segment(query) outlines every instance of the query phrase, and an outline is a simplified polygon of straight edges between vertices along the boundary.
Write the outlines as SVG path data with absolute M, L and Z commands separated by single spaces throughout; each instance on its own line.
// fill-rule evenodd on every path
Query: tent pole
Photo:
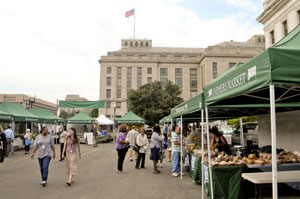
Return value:
M 209 123 L 208 112 L 208 108 L 206 105 L 205 109 L 206 117 L 206 125 L 207 141 L 208 155 L 209 171 L 209 181 L 211 193 L 211 199 L 214 199 L 213 185 L 212 178 L 211 161 L 211 157 L 210 142 Z
M 182 181 L 182 176 L 183 164 L 182 166 L 183 162 L 182 160 L 183 150 L 183 145 L 182 147 L 183 143 L 183 125 L 182 114 L 180 118 L 181 118 L 181 152 L 180 156 L 181 166 L 180 170 L 181 168 L 180 173 L 181 171 L 181 176 L 180 177 Z
M 202 108 L 201 113 L 201 141 L 202 157 L 201 165 L 202 171 L 202 185 L 201 183 L 202 187 L 201 185 L 202 193 L 202 197 L 200 198 L 204 199 L 204 111 Z
M 270 85 L 269 87 L 270 91 L 270 99 L 271 125 L 271 132 L 272 150 L 272 190 L 273 192 L 272 197 L 273 199 L 277 199 L 278 197 L 277 177 L 277 155 L 276 150 L 277 146 L 276 137 L 276 119 L 275 100 L 275 92 L 274 85 Z
M 240 143 L 242 147 L 246 146 L 244 144 L 244 138 L 243 125 L 242 116 L 240 119 Z

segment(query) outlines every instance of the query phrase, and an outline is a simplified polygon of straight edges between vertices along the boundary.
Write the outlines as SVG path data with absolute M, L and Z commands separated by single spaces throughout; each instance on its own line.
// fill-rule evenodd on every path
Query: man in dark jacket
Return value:
M 0 162 L 1 164 L 4 160 L 6 149 L 6 136 L 3 132 L 2 126 L 0 126 Z

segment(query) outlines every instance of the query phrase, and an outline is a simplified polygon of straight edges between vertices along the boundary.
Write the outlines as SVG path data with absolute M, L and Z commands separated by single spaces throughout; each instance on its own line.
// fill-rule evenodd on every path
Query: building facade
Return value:
M 257 17 L 257 21 L 264 25 L 264 29 L 266 41 L 265 43 L 267 48 L 279 41 L 297 26 L 300 22 L 300 0 L 264 0 L 264 10 L 261 15 Z
M 141 85 L 156 81 L 160 81 L 164 83 L 169 80 L 178 85 L 182 92 L 181 96 L 186 100 L 198 94 L 202 89 L 206 85 L 214 78 L 238 62 L 244 62 L 264 51 L 264 36 L 257 35 L 247 42 L 226 42 L 205 48 L 180 48 L 158 47 L 152 47 L 152 40 L 142 39 L 123 39 L 121 42 L 121 49 L 113 52 L 108 52 L 106 56 L 102 56 L 99 61 L 100 65 L 100 100 L 106 100 L 106 108 L 99 109 L 99 115 L 103 114 L 113 119 L 114 113 L 117 119 L 127 113 L 127 100 L 130 90 L 139 88 Z
M 58 109 L 56 104 L 50 102 L 34 97 L 23 94 L 0 94 L 0 103 L 5 102 L 18 103 L 22 105 L 23 107 L 28 109 L 31 108 L 36 108 L 47 109 L 51 111 L 52 113 L 56 115 Z

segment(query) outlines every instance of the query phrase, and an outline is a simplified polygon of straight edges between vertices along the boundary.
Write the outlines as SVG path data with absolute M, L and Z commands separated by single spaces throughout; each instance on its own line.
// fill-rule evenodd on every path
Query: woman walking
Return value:
M 161 133 L 160 128 L 159 126 L 155 126 L 153 130 L 154 131 L 151 137 L 151 149 L 150 160 L 154 161 L 153 162 L 153 166 L 154 168 L 153 173 L 155 174 L 159 174 L 160 172 L 157 168 L 157 164 L 160 159 L 160 150 L 162 146 L 163 138 L 164 137 L 160 136 Z
M 141 168 L 144 169 L 145 169 L 145 157 L 148 146 L 148 139 L 146 135 L 145 134 L 145 129 L 143 128 L 140 129 L 140 133 L 137 137 L 136 143 L 139 147 L 138 157 L 137 160 L 136 165 L 136 169 L 140 169 L 140 161 L 141 163 Z
M 67 172 L 69 176 L 69 178 L 66 184 L 70 187 L 73 182 L 74 184 L 74 177 L 77 173 L 77 152 L 76 147 L 77 147 L 79 155 L 79 159 L 81 158 L 80 147 L 79 137 L 77 136 L 76 129 L 74 128 L 70 128 L 69 133 L 71 134 L 67 136 L 65 140 L 64 145 L 62 156 L 62 159 L 64 159 L 64 154 L 66 151 L 67 168 Z
M 127 126 L 125 125 L 121 125 L 119 128 L 119 132 L 117 136 L 116 143 L 116 149 L 118 153 L 118 167 L 117 167 L 119 175 L 120 174 L 124 174 L 127 172 L 123 171 L 123 164 L 126 154 L 128 150 L 129 140 L 126 140 L 127 128 Z
M 31 158 L 32 160 L 34 157 L 34 155 L 37 150 L 38 152 L 38 158 L 40 169 L 42 180 L 40 183 L 42 186 L 46 186 L 47 182 L 49 168 L 49 164 L 52 156 L 53 159 L 55 159 L 55 150 L 53 138 L 48 134 L 48 130 L 47 127 L 42 127 L 41 132 L 41 134 L 37 136 L 34 142 Z
M 26 132 L 24 136 L 25 144 L 25 154 L 29 154 L 30 145 L 32 144 L 32 134 L 30 133 L 30 129 L 26 129 Z
M 62 133 L 60 135 L 60 141 L 59 139 L 60 143 L 60 160 L 58 161 L 62 161 L 63 159 L 62 154 L 63 156 L 63 151 L 65 140 L 68 134 L 66 130 L 66 127 L 64 126 L 62 126 Z M 66 152 L 65 151 L 64 156 L 66 156 Z

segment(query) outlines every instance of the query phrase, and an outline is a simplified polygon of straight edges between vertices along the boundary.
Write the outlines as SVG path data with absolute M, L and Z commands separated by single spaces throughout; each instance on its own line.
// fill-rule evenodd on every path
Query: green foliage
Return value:
M 97 118 L 98 116 L 98 110 L 99 109 L 95 108 L 91 111 L 90 116 L 93 118 Z
M 147 124 L 151 126 L 158 124 L 160 119 L 170 114 L 170 110 L 175 106 L 183 102 L 183 98 L 179 96 L 181 92 L 180 88 L 176 85 L 169 81 L 163 86 L 161 82 L 157 81 L 151 83 L 143 85 L 137 90 L 131 90 L 128 99 L 128 111 L 131 111 L 145 119 Z
M 61 110 L 59 116 L 60 118 L 67 119 L 70 117 L 68 113 L 69 112 L 64 111 L 66 110 Z
M 258 117 L 256 116 L 246 116 L 242 117 L 242 119 L 243 123 L 248 122 L 258 122 Z M 228 120 L 228 124 L 230 125 L 234 125 L 232 126 L 237 127 L 240 125 L 240 118 L 238 118 L 234 119 Z

